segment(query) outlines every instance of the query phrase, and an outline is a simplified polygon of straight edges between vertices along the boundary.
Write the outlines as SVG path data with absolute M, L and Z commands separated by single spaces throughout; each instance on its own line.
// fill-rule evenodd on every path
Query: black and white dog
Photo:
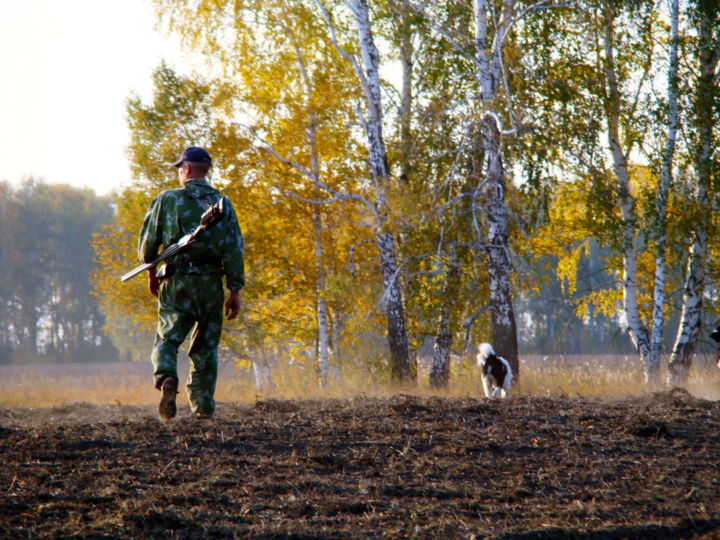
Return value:
M 499 395 L 503 398 L 508 397 L 513 376 L 511 367 L 508 362 L 504 358 L 496 356 L 492 346 L 488 343 L 483 343 L 479 345 L 479 352 L 477 356 L 477 365 L 482 369 L 482 379 L 483 387 L 486 397 L 493 399 Z

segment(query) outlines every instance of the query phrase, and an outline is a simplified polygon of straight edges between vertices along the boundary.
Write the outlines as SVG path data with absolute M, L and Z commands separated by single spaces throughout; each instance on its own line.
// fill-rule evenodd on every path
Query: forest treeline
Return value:
M 561 353 L 636 352 L 634 363 L 651 385 L 685 383 L 697 346 L 703 346 L 716 315 L 718 160 L 720 9 L 714 0 L 583 0 L 560 2 L 509 0 L 377 0 L 277 0 L 222 2 L 207 0 L 153 0 L 161 27 L 178 34 L 187 48 L 207 60 L 203 67 L 183 74 L 162 63 L 154 73 L 155 96 L 149 103 L 131 96 L 127 109 L 132 138 L 129 150 L 135 181 L 117 194 L 117 212 L 95 244 L 102 269 L 93 281 L 111 328 L 122 337 L 154 324 L 153 302 L 140 280 L 122 285 L 115 278 L 134 263 L 135 236 L 151 197 L 178 182 L 168 165 L 184 146 L 204 145 L 214 157 L 213 182 L 234 200 L 247 242 L 248 287 L 241 321 L 225 329 L 226 354 L 253 367 L 259 386 L 268 385 L 289 367 L 324 385 L 353 373 L 403 384 L 415 382 L 418 356 L 430 357 L 429 385 L 439 389 L 449 384 L 451 357 L 487 340 L 518 369 L 518 352 Z M 661 368 L 661 352 L 670 354 L 669 368 Z
M 112 200 L 108 197 L 100 197 L 91 190 L 33 180 L 27 180 L 15 188 L 4 182 L 0 183 L 0 264 L 2 271 L 0 282 L 0 364 L 11 363 L 96 361 L 118 360 L 117 351 L 104 331 L 105 319 L 92 292 L 90 279 L 95 266 L 91 236 L 111 221 L 113 214 Z

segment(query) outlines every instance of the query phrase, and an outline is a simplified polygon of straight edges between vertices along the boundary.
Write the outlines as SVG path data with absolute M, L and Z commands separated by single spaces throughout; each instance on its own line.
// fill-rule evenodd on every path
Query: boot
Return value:
M 164 420 L 169 420 L 175 417 L 177 412 L 176 400 L 176 396 L 178 392 L 178 379 L 171 377 L 166 377 L 161 386 L 162 396 L 158 407 L 160 418 Z

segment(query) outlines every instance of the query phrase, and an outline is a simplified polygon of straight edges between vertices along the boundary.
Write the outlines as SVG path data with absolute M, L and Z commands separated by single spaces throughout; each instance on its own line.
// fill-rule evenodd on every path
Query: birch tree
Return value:
M 369 9 L 365 0 L 348 0 L 347 5 L 353 16 L 356 27 L 361 59 L 349 55 L 338 43 L 334 27 L 327 10 L 321 1 L 316 1 L 326 21 L 339 52 L 351 62 L 361 86 L 364 103 L 364 112 L 358 109 L 359 120 L 366 135 L 370 174 L 375 191 L 374 210 L 374 235 L 380 258 L 380 263 L 385 291 L 383 297 L 386 314 L 391 376 L 394 382 L 402 384 L 414 384 L 416 369 L 410 358 L 405 314 L 395 242 L 388 221 L 388 183 L 392 181 L 383 132 L 383 110 L 379 72 L 380 56 L 376 46 L 370 21 Z
M 323 213 L 319 204 L 314 204 L 312 211 L 313 235 L 316 275 L 316 292 L 318 335 L 318 379 L 321 388 L 325 389 L 328 385 L 329 361 L 329 319 L 327 299 L 324 232 Z M 310 175 L 316 186 L 317 199 L 321 199 L 322 195 L 319 183 L 321 173 L 320 168 L 320 155 L 317 142 L 318 132 L 318 116 L 313 103 L 312 97 L 315 93 L 312 82 L 308 73 L 305 56 L 298 39 L 286 14 L 283 9 L 281 24 L 289 39 L 296 54 L 297 64 L 305 97 L 307 112 L 306 131 L 310 157 Z
M 519 378 L 519 366 L 515 315 L 512 302 L 512 286 L 511 281 L 512 263 L 510 258 L 508 228 L 508 212 L 506 204 L 506 177 L 502 150 L 503 140 L 503 125 L 499 113 L 499 94 L 504 85 L 505 100 L 511 100 L 503 65 L 506 42 L 515 14 L 515 0 L 504 0 L 499 13 L 491 9 L 490 3 L 485 0 L 474 0 L 475 29 L 475 74 L 479 91 L 478 110 L 481 116 L 478 136 L 482 139 L 478 145 L 484 155 L 484 170 L 473 170 L 472 175 L 478 182 L 473 198 L 473 218 L 475 222 L 483 217 L 486 221 L 487 231 L 484 236 L 480 234 L 480 228 L 476 226 L 478 234 L 477 244 L 484 247 L 488 262 L 493 347 L 508 360 L 515 374 Z M 488 20 L 495 20 L 494 37 L 490 38 Z M 512 118 L 513 111 L 509 109 L 506 117 Z M 481 207 L 477 203 L 481 195 L 483 199 Z
M 622 98 L 616 71 L 615 50 L 615 30 L 616 8 L 612 2 L 605 2 L 602 7 L 603 47 L 604 51 L 605 78 L 607 91 L 606 111 L 607 133 L 614 171 L 617 183 L 617 194 L 622 218 L 622 245 L 623 269 L 622 282 L 624 319 L 630 336 L 645 366 L 649 366 L 650 345 L 648 332 L 641 318 L 638 297 L 639 292 L 638 285 L 637 259 L 640 248 L 636 227 L 637 223 L 636 202 L 632 194 L 628 164 L 628 156 L 637 141 L 630 137 L 625 142 L 621 137 L 621 102 Z
M 458 300 L 459 293 L 458 289 L 460 268 L 457 252 L 458 246 L 450 245 L 448 249 L 448 260 L 443 289 L 441 295 L 441 300 L 438 327 L 433 350 L 433 357 L 429 381 L 432 388 L 439 389 L 448 387 L 450 372 L 450 354 L 452 343 L 452 332 L 454 324 L 453 315 L 455 304 Z
M 669 64 L 667 76 L 667 90 L 668 108 L 667 133 L 665 145 L 661 160 L 660 183 L 658 187 L 654 231 L 656 246 L 652 326 L 648 359 L 645 366 L 645 378 L 647 385 L 658 386 L 661 380 L 660 371 L 663 341 L 664 309 L 666 300 L 667 238 L 667 211 L 668 199 L 673 181 L 673 170 L 678 124 L 678 59 L 679 37 L 679 0 L 670 0 L 670 19 Z
M 701 329 L 701 318 L 708 260 L 708 240 L 712 231 L 711 220 L 714 197 L 713 179 L 718 164 L 713 151 L 717 140 L 716 124 L 720 97 L 718 66 L 720 59 L 720 10 L 715 2 L 700 0 L 691 7 L 691 20 L 696 24 L 697 36 L 695 51 L 697 70 L 692 104 L 691 135 L 690 149 L 692 154 L 692 163 L 696 180 L 693 204 L 695 217 L 684 288 L 680 326 L 673 348 L 668 370 L 667 381 L 668 385 L 686 384 L 697 339 Z
M 435 32 L 451 45 L 449 54 L 466 61 L 467 72 L 454 72 L 455 80 L 461 80 L 465 73 L 471 73 L 474 81 L 466 89 L 467 106 L 458 108 L 464 111 L 469 169 L 465 196 L 469 201 L 468 225 L 475 235 L 471 243 L 476 255 L 475 263 L 488 283 L 488 302 L 494 348 L 509 359 L 515 371 L 519 374 L 517 332 L 513 302 L 513 259 L 511 251 L 510 223 L 511 217 L 508 189 L 512 190 L 513 173 L 506 165 L 514 152 L 525 163 L 535 163 L 545 155 L 554 155 L 552 137 L 541 138 L 531 134 L 522 119 L 532 114 L 536 105 L 533 101 L 536 72 L 524 73 L 525 51 L 513 42 L 515 29 L 522 28 L 532 47 L 547 46 L 553 56 L 562 56 L 553 37 L 533 32 L 536 22 L 558 6 L 548 2 L 518 3 L 513 0 L 490 2 L 479 0 L 470 6 L 439 2 L 431 3 L 412 2 L 415 9 L 427 19 Z M 467 329 L 486 309 L 481 305 L 476 305 L 464 325 Z M 464 8 L 472 15 L 468 20 L 449 14 L 455 10 Z M 531 144 L 532 156 L 527 151 L 525 137 L 539 139 L 540 143 Z M 518 100 L 514 92 L 518 86 L 522 88 L 523 96 Z M 507 148 L 508 139 L 516 149 Z M 533 175 L 528 175 L 529 183 L 534 182 Z M 557 128 L 557 133 L 562 133 L 564 128 Z M 554 125 L 562 122 L 553 119 Z

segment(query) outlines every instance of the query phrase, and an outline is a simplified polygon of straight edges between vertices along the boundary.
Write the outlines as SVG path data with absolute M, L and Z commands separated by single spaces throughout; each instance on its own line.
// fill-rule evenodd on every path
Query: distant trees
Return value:
M 100 197 L 90 190 L 30 180 L 14 189 L 7 183 L 0 184 L 0 267 L 3 273 L 0 283 L 0 363 L 18 363 L 38 361 L 91 361 L 117 359 L 117 352 L 103 331 L 105 320 L 91 292 L 90 275 L 95 267 L 93 250 L 91 245 L 92 235 L 99 230 L 101 225 L 110 221 L 113 211 L 110 198 Z

